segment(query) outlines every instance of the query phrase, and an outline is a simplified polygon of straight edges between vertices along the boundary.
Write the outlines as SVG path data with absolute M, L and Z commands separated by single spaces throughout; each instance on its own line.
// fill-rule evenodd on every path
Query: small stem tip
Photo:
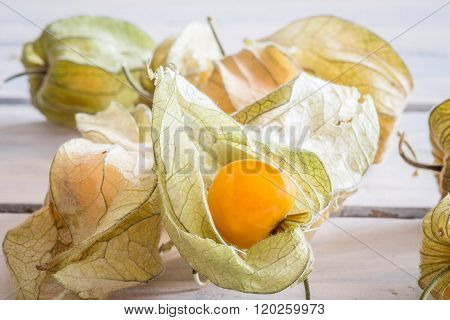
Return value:
M 166 242 L 161 245 L 160 244 L 159 251 L 160 253 L 164 253 L 168 252 L 173 248 L 174 244 L 171 240 L 170 240 Z
M 153 96 L 150 94 L 141 89 L 135 82 L 129 70 L 125 64 L 122 65 L 122 70 L 124 74 L 126 79 L 132 88 L 133 89 L 141 96 L 150 101 L 154 100 L 153 99 Z
M 6 83 L 17 78 L 19 78 L 26 75 L 45 75 L 46 73 L 46 69 L 36 69 L 34 70 L 30 70 L 18 73 L 10 76 L 3 80 L 3 83 Z
M 207 279 L 206 281 L 202 281 L 199 276 L 199 273 L 195 270 L 193 269 L 192 271 L 194 280 L 198 285 L 202 287 L 203 286 L 205 286 L 209 284 L 211 282 Z
M 304 281 L 305 297 L 306 300 L 311 300 L 310 291 L 310 287 L 308 278 L 307 277 Z
M 226 55 L 223 47 L 219 39 L 212 22 L 212 19 L 209 15 L 207 18 L 207 21 L 215 39 L 218 46 L 223 56 L 225 56 Z
M 437 172 L 440 172 L 444 166 L 440 165 L 424 164 L 417 161 L 416 160 L 416 155 L 413 149 L 410 144 L 406 141 L 405 137 L 405 133 L 404 132 L 398 134 L 400 138 L 398 146 L 399 154 L 404 161 L 414 167 L 417 168 L 429 170 Z M 410 151 L 414 158 L 414 159 L 409 158 L 405 153 L 403 149 L 403 145 L 406 145 L 407 147 Z

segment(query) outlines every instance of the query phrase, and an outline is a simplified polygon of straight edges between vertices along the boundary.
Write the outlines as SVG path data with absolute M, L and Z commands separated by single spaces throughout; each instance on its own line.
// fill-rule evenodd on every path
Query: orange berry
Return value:
M 232 162 L 223 167 L 217 174 L 209 190 L 207 200 L 214 223 L 219 233 L 227 242 L 240 248 L 248 248 L 257 242 L 268 237 L 276 227 L 286 216 L 293 206 L 295 201 L 296 191 L 295 185 L 280 171 L 274 167 L 259 160 L 247 159 Z

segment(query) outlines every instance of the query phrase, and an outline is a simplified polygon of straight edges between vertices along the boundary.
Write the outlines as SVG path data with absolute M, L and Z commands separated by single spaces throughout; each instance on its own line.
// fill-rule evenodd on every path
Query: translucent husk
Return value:
M 79 113 L 95 113 L 108 107 L 112 101 L 117 101 L 130 110 L 134 107 L 138 94 L 129 85 L 121 67 L 124 62 L 128 67 L 133 78 L 137 79 L 145 63 L 151 56 L 154 45 L 153 40 L 144 32 L 132 24 L 111 18 L 88 16 L 75 16 L 66 19 L 58 20 L 48 25 L 37 40 L 24 44 L 21 60 L 29 77 L 30 91 L 32 104 L 51 121 L 68 126 L 75 126 L 74 114 Z M 46 72 L 38 74 L 31 72 L 38 69 Z
M 356 89 L 335 86 L 317 94 L 327 96 L 330 101 L 343 98 L 346 102 L 332 104 L 337 108 L 350 108 L 345 111 L 328 110 L 314 97 L 300 103 L 298 97 L 307 95 L 309 90 L 315 89 L 319 80 L 303 74 L 287 85 L 276 90 L 269 96 L 231 118 L 177 73 L 169 69 L 159 69 L 156 73 L 153 112 L 153 139 L 155 158 L 163 211 L 163 223 L 171 239 L 184 259 L 199 273 L 218 286 L 243 292 L 262 293 L 275 292 L 304 281 L 312 270 L 313 256 L 305 235 L 328 215 L 329 211 L 352 191 L 374 158 L 378 136 L 378 124 L 375 109 L 370 97 L 364 97 L 362 103 Z M 220 167 L 232 161 L 246 158 L 254 158 L 271 164 L 289 176 L 298 188 L 299 197 L 288 217 L 271 236 L 246 250 L 240 250 L 225 242 L 215 228 L 205 198 L 212 178 Z M 267 130 L 265 120 L 280 123 L 292 118 L 291 111 L 311 117 L 299 122 L 311 125 L 311 131 L 306 137 L 303 148 L 290 148 L 280 140 L 272 140 L 268 145 L 247 131 L 252 125 Z M 342 149 L 335 152 L 341 154 L 346 150 L 345 156 L 331 166 L 334 156 L 326 152 L 330 150 L 326 142 L 336 143 L 336 139 L 343 139 L 355 136 L 365 148 L 363 152 L 342 145 Z M 336 169 L 349 163 L 359 163 L 354 172 L 339 173 Z M 331 118 L 314 116 L 313 111 L 320 113 L 323 109 Z
M 405 133 L 400 135 L 399 144 L 399 152 L 402 158 L 409 164 L 415 168 L 429 170 L 435 172 L 442 196 L 442 199 L 437 206 L 426 215 L 422 225 L 423 235 L 422 246 L 420 252 L 421 259 L 420 266 L 421 275 L 419 280 L 419 284 L 424 290 L 421 299 L 426 299 L 430 293 L 437 299 L 450 299 L 450 198 L 449 194 L 450 188 L 448 165 L 450 149 L 450 100 L 446 100 L 434 108 L 431 112 L 429 118 L 429 127 L 430 139 L 432 146 L 432 152 L 435 159 L 434 164 L 425 164 L 416 159 L 415 154 L 412 148 L 405 139 Z M 413 157 L 408 156 L 403 148 L 406 145 Z
M 379 130 L 375 109 L 370 96 L 361 97 L 357 89 L 333 85 L 316 93 L 326 99 L 316 99 L 313 93 L 322 80 L 303 74 L 232 117 L 228 115 L 174 70 L 167 68 L 156 71 L 152 118 L 148 107 L 140 106 L 130 112 L 116 104 L 94 116 L 83 114 L 77 116 L 78 128 L 86 138 L 71 141 L 63 145 L 55 158 L 50 175 L 50 191 L 48 201 L 42 210 L 32 215 L 29 221 L 10 232 L 4 242 L 4 249 L 21 298 L 43 298 L 49 284 L 59 289 L 51 296 L 61 298 L 68 290 L 82 298 L 105 298 L 110 291 L 150 281 L 163 270 L 158 253 L 170 247 L 159 246 L 159 211 L 168 234 L 182 256 L 199 274 L 220 287 L 251 293 L 273 293 L 305 281 L 312 270 L 314 258 L 307 237 L 345 197 L 351 193 L 374 158 Z M 267 238 L 244 251 L 227 244 L 216 230 L 206 203 L 206 194 L 212 178 L 219 168 L 232 160 L 252 158 L 269 163 L 287 175 L 297 187 L 299 197 L 287 219 Z M 292 126 L 301 132 L 306 128 L 301 147 L 286 144 L 281 134 L 268 142 L 251 133 L 251 127 L 269 131 L 270 123 L 277 123 L 286 128 Z M 53 232 L 35 233 L 31 240 L 46 244 L 37 256 L 39 260 L 28 260 L 29 236 L 23 233 L 36 223 L 49 227 Z M 107 267 L 100 268 L 107 274 L 90 273 L 83 267 L 91 268 L 100 261 L 126 273 L 110 274 Z M 115 241 L 117 251 L 103 257 L 105 242 Z M 145 231 L 126 227 L 141 220 L 148 221 Z M 128 253 L 131 265 L 120 254 L 122 245 L 135 251 Z M 144 241 L 139 247 L 130 246 L 130 239 L 134 242 Z M 140 171 L 140 161 L 142 154 L 146 170 Z M 25 260 L 27 271 L 16 263 Z M 152 140 L 152 149 L 141 147 Z M 28 278 L 30 267 L 34 271 L 32 280 Z M 303 119 L 294 123 L 288 122 L 294 118 Z M 330 144 L 338 146 L 333 153 Z M 24 247 L 17 246 L 22 240 Z
M 148 107 L 140 106 L 130 112 L 114 103 L 106 110 L 94 116 L 83 114 L 77 115 L 77 125 L 84 138 L 71 140 L 62 145 L 54 157 L 49 174 L 50 188 L 43 207 L 34 213 L 22 224 L 8 232 L 3 243 L 3 249 L 15 286 L 15 296 L 21 299 L 105 298 L 113 291 L 147 282 L 159 275 L 163 270 L 158 248 L 161 229 L 161 221 L 158 194 L 156 190 L 157 180 L 152 170 L 153 158 L 143 160 L 139 152 L 139 143 L 145 143 L 149 137 L 139 132 L 139 128 L 149 128 L 151 117 Z
M 438 205 L 425 216 L 422 226 L 423 234 L 422 246 L 420 252 L 420 275 L 419 284 L 424 290 L 421 299 L 425 299 L 430 292 L 436 299 L 450 300 L 450 196 L 448 195 L 442 199 Z

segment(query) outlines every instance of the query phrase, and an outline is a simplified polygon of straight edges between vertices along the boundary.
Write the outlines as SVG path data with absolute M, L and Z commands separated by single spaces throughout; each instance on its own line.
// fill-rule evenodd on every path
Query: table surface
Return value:
M 315 257 L 314 270 L 310 277 L 311 299 L 417 299 L 422 291 L 417 285 L 421 219 L 355 218 L 332 218 L 313 236 L 312 245 Z M 303 285 L 288 289 L 276 294 L 265 295 L 245 294 L 219 288 L 213 285 L 200 287 L 193 281 L 192 270 L 173 248 L 169 253 L 162 255 L 166 270 L 160 278 L 145 285 L 116 292 L 111 295 L 110 299 L 305 299 Z M 0 256 L 0 299 L 13 299 L 13 289 L 3 257 Z M 27 215 L 21 214 L 3 214 L 0 227 L 0 235 L 2 239 L 7 229 L 23 221 Z
M 0 80 L 22 70 L 20 59 L 22 43 L 36 38 L 45 24 L 58 18 L 76 14 L 95 14 L 111 16 L 131 21 L 150 33 L 158 41 L 177 32 L 191 20 L 203 20 L 208 14 L 215 19 L 216 28 L 228 53 L 239 51 L 243 38 L 255 39 L 271 33 L 292 20 L 316 14 L 332 14 L 360 23 L 389 41 L 404 59 L 412 74 L 415 87 L 398 125 L 399 131 L 405 131 L 421 162 L 432 162 L 428 135 L 427 120 L 429 109 L 450 96 L 450 5 L 440 8 L 445 1 L 382 0 L 370 3 L 361 1 L 236 1 L 214 2 L 205 0 L 192 2 L 187 7 L 182 0 L 144 2 L 135 0 L 126 1 L 111 0 L 106 3 L 98 0 L 64 2 L 45 0 L 36 5 L 24 0 L 1 0 L 0 5 Z M 403 218 L 421 218 L 426 211 L 437 203 L 439 196 L 435 178 L 432 173 L 421 171 L 418 176 L 413 176 L 414 170 L 403 163 L 396 150 L 396 136 L 383 163 L 371 167 L 362 182 L 357 193 L 347 200 L 341 216 L 327 223 L 313 240 L 317 264 L 311 280 L 314 298 L 418 298 L 418 289 L 416 283 L 420 234 L 420 220 Z M 21 78 L 0 87 L 0 213 L 0 240 L 7 229 L 24 220 L 24 212 L 29 212 L 41 204 L 48 187 L 48 170 L 53 156 L 60 144 L 79 135 L 73 130 L 46 122 L 44 117 L 30 106 L 26 78 Z M 161 279 L 148 285 L 115 294 L 113 298 L 161 299 L 166 298 L 264 298 L 268 296 L 243 295 L 211 286 L 198 290 L 189 275 L 190 271 L 175 251 L 167 255 L 167 271 Z M 0 299 L 10 288 L 8 274 L 2 261 L 0 265 Z M 269 298 L 303 298 L 303 288 L 288 289 Z M 338 228 L 334 228 L 337 224 L 371 244 L 368 248 Z M 377 250 L 403 267 L 403 271 L 377 254 Z M 366 217 L 389 217 L 398 219 L 370 218 Z

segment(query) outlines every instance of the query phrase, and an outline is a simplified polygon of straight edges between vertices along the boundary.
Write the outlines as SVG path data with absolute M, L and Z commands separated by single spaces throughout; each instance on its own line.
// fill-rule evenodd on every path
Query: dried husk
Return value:
M 419 284 L 425 291 L 425 295 L 430 291 L 435 299 L 450 300 L 450 194 L 442 199 L 438 205 L 425 216 L 422 226 L 423 234 L 422 246 L 420 252 L 420 275 Z
M 82 16 L 75 16 L 69 18 L 58 20 L 48 25 L 37 40 L 24 44 L 22 56 L 22 62 L 26 70 L 30 72 L 29 79 L 32 104 L 51 121 L 68 126 L 75 126 L 74 115 L 79 112 L 90 113 L 95 113 L 108 107 L 112 101 L 117 101 L 129 110 L 133 108 L 138 95 L 130 86 L 121 68 L 124 63 L 134 78 L 138 79 L 146 61 L 151 57 L 154 46 L 153 40 L 144 32 L 130 23 L 106 17 Z M 36 70 L 43 71 L 43 74 L 32 73 Z
M 450 137 L 450 100 L 446 100 L 434 108 L 430 114 L 429 119 L 429 125 L 430 139 L 432 147 L 432 153 L 434 157 L 436 165 L 442 166 L 441 172 L 436 175 L 441 193 L 442 197 L 445 197 L 450 191 Z
M 316 16 L 295 21 L 271 35 L 255 42 L 246 41 L 246 46 L 242 51 L 214 62 L 214 69 L 207 81 L 198 87 L 226 112 L 231 113 L 238 111 L 252 104 L 288 82 L 302 72 L 306 72 L 329 82 L 357 88 L 362 95 L 371 95 L 377 110 L 380 130 L 378 148 L 375 162 L 381 161 L 387 147 L 389 139 L 395 129 L 396 123 L 406 104 L 407 97 L 412 89 L 412 81 L 410 73 L 402 60 L 388 43 L 367 29 L 351 22 L 332 16 Z
M 210 97 L 218 106 L 228 113 L 232 113 L 240 110 L 252 104 L 270 93 L 282 85 L 287 83 L 298 75 L 300 71 L 293 60 L 274 45 L 268 45 L 259 47 L 255 46 L 246 48 L 236 54 L 225 57 L 220 60 L 214 61 L 214 67 L 210 76 L 204 84 L 197 86 L 200 90 Z
M 355 192 L 363 176 L 374 160 L 377 148 L 377 143 L 380 131 L 375 106 L 369 94 L 362 96 L 357 89 L 327 83 L 304 72 L 295 79 L 279 88 L 267 96 L 233 115 L 236 120 L 250 128 L 257 131 L 259 138 L 276 145 L 281 145 L 291 150 L 301 149 L 313 152 L 318 156 L 324 165 L 331 181 L 333 193 L 333 198 L 326 211 L 321 214 L 321 218 L 316 222 L 314 227 L 318 227 L 325 221 L 329 214 L 339 210 L 344 200 Z
M 163 268 L 158 249 L 161 227 L 158 193 L 156 191 L 157 179 L 152 170 L 153 157 L 142 163 L 137 144 L 146 142 L 139 133 L 139 127 L 151 121 L 150 111 L 141 105 L 131 112 L 114 103 L 106 110 L 94 116 L 85 114 L 78 115 L 77 123 L 85 138 L 70 140 L 60 147 L 53 160 L 49 175 L 50 186 L 46 200 L 42 208 L 34 213 L 22 224 L 8 232 L 3 243 L 3 249 L 16 289 L 16 298 L 21 299 L 91 298 L 106 298 L 110 292 L 150 281 L 162 272 Z
M 374 157 L 378 138 L 378 126 L 375 109 L 370 97 L 364 97 L 362 104 L 357 89 L 334 86 L 330 89 L 340 93 L 330 96 L 325 108 L 320 99 L 311 99 L 302 106 L 299 99 L 308 89 L 316 87 L 318 79 L 305 75 L 293 80 L 289 88 L 281 88 L 265 99 L 265 103 L 245 111 L 236 117 L 245 127 L 234 120 L 191 84 L 171 69 L 160 69 L 156 73 L 153 113 L 153 145 L 162 203 L 163 222 L 171 239 L 184 259 L 196 270 L 216 285 L 224 288 L 253 293 L 273 293 L 304 281 L 312 269 L 313 255 L 305 236 L 327 213 L 343 189 L 334 189 L 348 184 L 353 185 L 352 177 L 340 182 L 337 172 L 327 173 L 327 159 L 321 149 L 326 149 L 333 136 L 332 128 L 336 128 L 333 134 L 339 137 L 335 142 L 358 133 L 364 146 L 364 153 L 359 149 L 352 150 L 357 154 L 345 158 L 342 164 L 355 164 L 353 178 L 360 179 Z M 207 191 L 216 172 L 224 165 L 233 160 L 252 158 L 269 163 L 284 172 L 297 187 L 299 196 L 294 207 L 273 235 L 255 244 L 247 250 L 240 250 L 225 242 L 216 230 L 206 202 Z M 280 141 L 272 140 L 268 142 L 256 138 L 248 131 L 250 125 L 242 119 L 269 119 L 262 114 L 266 114 L 275 122 L 284 119 L 283 115 L 292 109 L 305 116 L 303 120 L 312 126 L 321 125 L 325 130 L 314 130 L 308 140 L 312 151 L 302 148 L 289 148 Z M 330 119 L 320 125 L 318 116 L 307 119 L 306 115 L 315 108 L 320 115 L 331 103 L 339 110 L 339 98 L 352 102 Z M 363 162 L 357 163 L 360 158 L 366 158 Z
M 380 134 L 377 154 L 375 162 L 381 161 L 387 147 L 389 139 L 395 131 L 397 120 L 405 107 L 407 98 L 413 87 L 412 78 L 405 64 L 389 43 L 364 27 L 343 19 L 333 16 L 313 16 L 292 22 L 280 30 L 269 36 L 259 40 L 260 44 L 275 45 L 293 59 L 299 68 L 322 79 L 338 84 L 355 87 L 363 94 L 368 94 L 372 96 L 377 110 L 380 124 Z
M 204 23 L 194 21 L 186 26 L 177 36 L 171 36 L 167 38 L 158 45 L 149 64 L 150 70 L 157 70 L 160 66 L 165 67 L 170 65 L 174 65 L 182 76 L 196 86 L 201 86 L 209 77 L 213 68 L 213 61 L 222 57 L 220 49 L 209 26 Z M 140 80 L 143 87 L 147 92 L 153 93 L 155 88 L 148 76 L 147 70 L 142 70 Z M 142 98 L 141 103 L 147 103 Z

